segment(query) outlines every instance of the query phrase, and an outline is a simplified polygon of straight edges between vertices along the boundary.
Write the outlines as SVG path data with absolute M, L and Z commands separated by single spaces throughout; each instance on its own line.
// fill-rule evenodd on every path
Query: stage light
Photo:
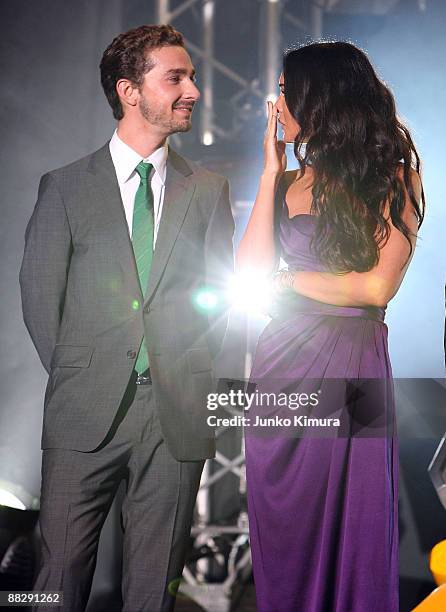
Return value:
M 19 510 L 35 510 L 39 508 L 39 499 L 33 496 L 20 486 L 4 480 L 0 480 L 0 506 L 6 507 Z
M 0 481 L 0 591 L 26 591 L 31 590 L 35 573 L 36 557 L 36 546 L 34 532 L 39 513 L 40 500 L 26 491 L 21 486 L 5 481 Z
M 0 490 L 0 505 L 21 510 L 25 510 L 26 506 L 15 496 L 8 491 Z
M 203 145 L 208 146 L 212 145 L 214 143 L 214 139 L 213 134 L 210 130 L 205 130 L 202 138 Z
M 257 314 L 266 315 L 271 304 L 273 295 L 271 283 L 264 275 L 251 268 L 237 274 L 231 279 L 228 289 L 228 300 L 234 309 L 252 314 Z

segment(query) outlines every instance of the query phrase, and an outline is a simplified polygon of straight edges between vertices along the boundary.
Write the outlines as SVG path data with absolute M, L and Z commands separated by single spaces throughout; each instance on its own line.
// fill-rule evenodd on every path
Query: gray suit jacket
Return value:
M 220 349 L 227 323 L 227 312 L 224 306 L 211 315 L 199 310 L 195 302 L 196 291 L 206 285 L 220 290 L 233 269 L 233 238 L 234 224 L 230 206 L 227 180 L 180 156 L 169 148 L 164 205 L 148 286 L 143 299 L 114 167 L 107 144 L 94 153 L 42 177 L 36 205 L 26 230 L 24 255 L 20 273 L 20 281 L 24 320 L 49 377 L 45 395 L 42 448 L 68 448 L 84 451 L 92 450 L 100 444 L 113 421 L 135 365 L 135 359 L 144 334 L 147 341 L 155 401 L 165 439 L 172 454 L 179 460 L 197 460 L 212 457 L 216 451 L 212 433 L 205 425 L 207 416 L 206 395 L 213 390 L 212 359 Z

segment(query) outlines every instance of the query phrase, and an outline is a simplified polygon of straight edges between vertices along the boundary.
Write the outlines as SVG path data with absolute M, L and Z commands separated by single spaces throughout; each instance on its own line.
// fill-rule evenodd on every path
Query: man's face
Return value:
M 138 106 L 143 119 L 156 128 L 165 135 L 181 132 L 185 132 L 191 129 L 191 119 L 193 107 L 201 95 L 194 82 L 195 72 L 190 57 L 185 49 L 180 46 L 168 46 L 150 51 L 150 57 L 154 65 L 152 69 L 144 75 L 144 80 L 139 90 L 140 95 Z

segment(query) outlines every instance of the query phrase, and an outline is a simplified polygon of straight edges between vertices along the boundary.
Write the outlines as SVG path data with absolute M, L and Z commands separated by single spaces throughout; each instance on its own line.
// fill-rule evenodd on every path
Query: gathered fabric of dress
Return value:
M 334 306 L 294 294 L 288 306 L 279 310 L 259 338 L 250 379 L 258 391 L 275 394 L 328 389 L 321 412 L 339 416 L 342 426 L 328 428 L 286 427 L 282 429 L 245 427 L 247 485 L 250 537 L 258 612 L 398 612 L 398 444 L 396 434 L 393 383 L 387 343 L 388 330 L 384 320 L 385 309 Z M 283 201 L 278 228 L 281 256 L 292 270 L 328 271 L 309 246 L 318 219 L 312 214 L 302 214 L 289 218 L 287 206 Z M 364 414 L 356 414 L 362 401 L 343 401 L 356 380 L 360 386 L 372 383 L 373 391 Z M 271 417 L 291 410 L 254 402 L 248 413 L 252 424 L 256 416 Z

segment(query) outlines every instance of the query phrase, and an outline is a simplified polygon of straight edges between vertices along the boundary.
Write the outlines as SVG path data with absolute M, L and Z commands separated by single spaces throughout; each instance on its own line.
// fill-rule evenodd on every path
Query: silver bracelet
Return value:
M 289 290 L 294 291 L 294 272 L 287 269 L 282 269 L 277 272 L 274 276 L 274 285 L 277 291 L 284 291 Z

